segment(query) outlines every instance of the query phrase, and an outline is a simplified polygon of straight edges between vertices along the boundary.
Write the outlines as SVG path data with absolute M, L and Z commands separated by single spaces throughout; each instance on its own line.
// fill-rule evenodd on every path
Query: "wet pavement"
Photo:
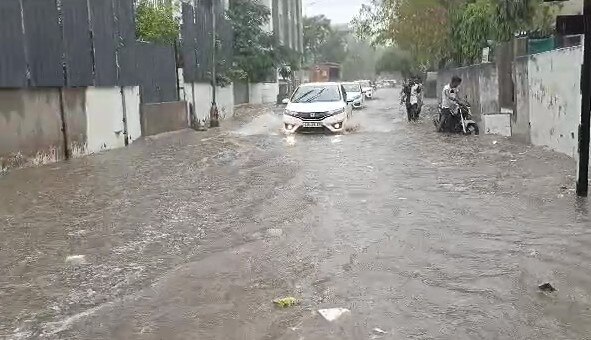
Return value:
M 356 112 L 356 129 L 342 136 L 302 135 L 287 137 L 280 134 L 281 118 L 269 110 L 245 115 L 217 131 L 200 132 L 184 131 L 147 139 L 124 149 L 44 167 L 18 170 L 0 178 L 0 339 L 528 339 L 591 339 L 591 241 L 589 204 L 573 197 L 575 162 L 568 157 L 494 136 L 465 137 L 435 134 L 428 119 L 412 125 L 404 121 L 394 90 L 383 88 L 365 110 Z M 335 322 L 325 321 L 316 310 L 339 307 L 351 310 Z M 271 300 L 287 296 L 298 298 L 300 305 L 277 310 Z M 538 285 L 549 281 L 559 291 L 552 293 L 539 292 Z

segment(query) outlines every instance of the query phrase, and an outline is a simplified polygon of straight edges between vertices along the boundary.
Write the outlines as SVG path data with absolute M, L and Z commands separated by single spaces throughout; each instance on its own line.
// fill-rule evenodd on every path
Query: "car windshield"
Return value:
M 368 81 L 363 81 L 365 82 L 360 82 L 360 85 L 363 87 L 371 87 L 371 83 Z
M 344 84 L 343 87 L 344 87 L 346 92 L 360 92 L 362 91 L 360 85 L 358 84 Z
M 341 100 L 341 95 L 339 90 L 337 86 L 302 86 L 296 91 L 292 97 L 291 103 L 302 103 L 325 102 L 330 102 L 337 101 Z

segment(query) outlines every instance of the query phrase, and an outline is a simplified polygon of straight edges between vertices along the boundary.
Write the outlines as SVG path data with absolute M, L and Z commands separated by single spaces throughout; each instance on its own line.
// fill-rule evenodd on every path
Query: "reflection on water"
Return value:
M 590 199 L 586 198 L 577 197 L 575 200 L 575 211 L 579 218 L 588 221 L 589 219 L 589 200 Z

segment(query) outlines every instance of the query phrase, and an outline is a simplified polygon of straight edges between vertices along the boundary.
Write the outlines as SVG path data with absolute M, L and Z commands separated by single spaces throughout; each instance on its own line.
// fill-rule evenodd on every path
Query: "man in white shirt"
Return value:
M 420 89 L 419 91 L 420 84 L 414 84 L 411 88 L 410 104 L 412 105 L 417 104 L 418 106 L 419 102 Z
M 451 82 L 444 87 L 442 91 L 441 112 L 442 113 L 438 127 L 438 131 L 446 131 L 451 132 L 452 112 L 457 111 L 458 103 L 458 88 L 462 82 L 461 78 L 457 76 L 453 76 Z

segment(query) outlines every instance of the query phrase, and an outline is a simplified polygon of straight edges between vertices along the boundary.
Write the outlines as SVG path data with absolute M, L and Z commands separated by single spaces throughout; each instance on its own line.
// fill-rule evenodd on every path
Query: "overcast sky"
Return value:
M 303 0 L 303 5 L 304 15 L 311 16 L 322 14 L 326 15 L 334 23 L 348 23 L 357 13 L 363 3 L 369 2 L 369 0 Z

